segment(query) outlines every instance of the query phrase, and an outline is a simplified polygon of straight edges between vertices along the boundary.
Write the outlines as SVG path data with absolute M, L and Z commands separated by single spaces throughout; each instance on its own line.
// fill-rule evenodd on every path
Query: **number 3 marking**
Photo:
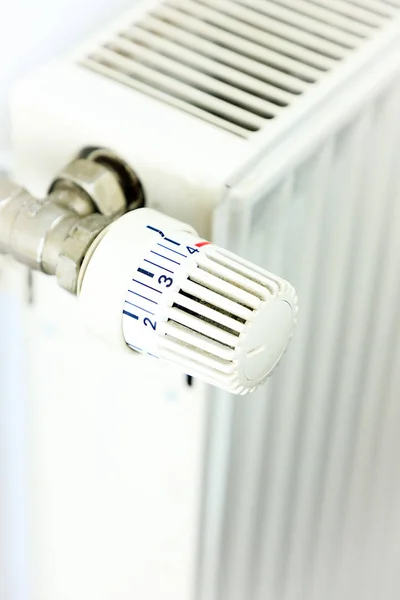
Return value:
M 161 284 L 165 284 L 165 287 L 169 288 L 172 284 L 173 283 L 173 279 L 164 275 L 161 275 L 158 280 L 158 283 Z

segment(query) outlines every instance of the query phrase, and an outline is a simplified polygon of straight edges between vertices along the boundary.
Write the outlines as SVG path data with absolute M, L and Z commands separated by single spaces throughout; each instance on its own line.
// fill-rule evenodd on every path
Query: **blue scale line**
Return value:
M 138 293 L 133 291 L 129 289 L 128 292 L 138 296 L 148 301 L 157 305 L 159 304 L 156 301 L 152 300 L 151 299 L 139 294 Z
M 144 259 L 144 261 L 150 264 L 166 271 L 173 274 L 175 272 L 173 271 L 168 269 L 150 261 L 146 259 Z
M 142 349 L 138 347 L 128 343 L 128 345 L 130 348 L 140 352 L 144 352 L 143 351 Z
M 137 280 L 133 279 L 132 280 L 132 281 L 137 283 L 154 291 L 161 294 L 163 292 L 161 291 L 156 289 L 141 282 Z
M 138 316 L 131 313 L 125 310 L 123 310 L 123 314 L 124 314 L 136 320 L 140 319 L 139 318 Z
M 170 248 L 160 243 L 157 244 L 157 245 L 164 248 L 168 250 L 185 258 L 187 258 L 188 257 L 184 254 Z
M 182 245 L 178 242 L 169 238 L 165 237 L 164 240 L 177 246 L 178 246 Z
M 162 231 L 152 226 L 148 225 L 146 227 L 151 230 L 160 234 L 164 237 L 164 235 Z
M 156 252 L 151 250 L 150 252 L 164 259 L 174 263 L 175 264 L 180 265 L 182 264 L 178 262 L 165 256 L 160 254 Z
M 154 313 L 147 310 L 126 300 L 125 303 L 137 308 L 151 315 L 154 315 Z
M 154 276 L 154 273 L 152 273 L 142 268 L 138 268 L 137 271 L 151 278 L 155 277 Z

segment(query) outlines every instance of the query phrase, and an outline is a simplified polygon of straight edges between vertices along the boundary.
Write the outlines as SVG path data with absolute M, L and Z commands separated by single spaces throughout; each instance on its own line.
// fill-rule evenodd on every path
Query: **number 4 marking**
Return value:
M 195 248 L 188 246 L 186 247 L 190 255 L 191 253 L 191 255 L 200 251 L 199 250 L 198 248 Z

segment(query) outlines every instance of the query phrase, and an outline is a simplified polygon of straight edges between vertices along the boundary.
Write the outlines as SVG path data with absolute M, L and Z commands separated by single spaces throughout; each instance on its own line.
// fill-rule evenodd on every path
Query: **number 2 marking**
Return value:
M 149 325 L 155 332 L 156 330 L 157 323 L 152 321 L 149 318 L 145 317 L 143 323 L 144 321 L 144 325 L 147 326 Z

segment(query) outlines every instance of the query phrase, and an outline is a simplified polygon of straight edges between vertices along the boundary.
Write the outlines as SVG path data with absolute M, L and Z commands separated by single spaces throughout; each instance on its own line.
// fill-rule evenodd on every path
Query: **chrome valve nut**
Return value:
M 82 159 L 77 159 L 65 167 L 57 176 L 50 189 L 51 194 L 58 190 L 72 186 L 84 192 L 87 196 L 87 201 L 94 204 L 98 212 L 108 217 L 115 217 L 124 213 L 127 208 L 127 204 L 125 195 L 115 175 L 110 169 L 103 165 L 93 161 Z M 87 210 L 87 214 L 91 211 Z
M 58 284 L 65 289 L 73 294 L 77 294 L 79 275 L 82 263 L 88 250 L 92 243 L 99 234 L 110 223 L 110 219 L 105 216 L 98 213 L 94 213 L 79 220 L 70 231 L 63 244 L 57 265 L 56 273 Z

